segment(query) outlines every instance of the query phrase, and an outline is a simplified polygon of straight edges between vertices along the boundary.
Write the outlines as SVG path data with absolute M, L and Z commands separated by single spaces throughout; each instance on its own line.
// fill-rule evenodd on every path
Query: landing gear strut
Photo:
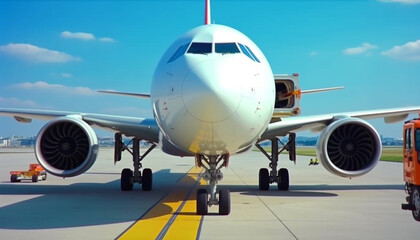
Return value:
M 219 215 L 229 215 L 231 207 L 230 198 L 230 191 L 226 189 L 222 189 L 218 191 L 218 199 L 216 194 L 217 190 L 217 183 L 223 179 L 223 175 L 220 169 L 228 166 L 229 159 L 229 155 L 212 156 L 196 155 L 196 162 L 197 166 L 202 167 L 206 170 L 202 176 L 204 180 L 208 181 L 210 194 L 208 193 L 207 189 L 199 189 L 197 192 L 197 208 L 196 210 L 198 215 L 206 215 L 208 212 L 208 206 L 219 205 Z
M 271 139 L 271 156 L 263 149 L 259 143 L 256 144 L 257 148 L 268 158 L 270 162 L 269 167 L 271 170 L 264 168 L 259 169 L 259 189 L 264 191 L 269 189 L 270 184 L 276 182 L 279 190 L 286 191 L 289 189 L 289 173 L 286 168 L 282 168 L 277 171 L 279 155 L 286 149 L 289 153 L 289 159 L 292 161 L 296 161 L 296 150 L 295 143 L 296 133 L 289 133 L 289 139 L 287 144 L 283 144 L 278 138 Z M 280 152 L 279 150 L 279 140 L 282 145 Z
M 125 150 L 129 151 L 133 157 L 133 171 L 128 168 L 123 169 L 121 173 L 121 191 L 132 191 L 134 183 L 142 184 L 142 189 L 145 191 L 149 191 L 152 189 L 153 181 L 153 174 L 151 169 L 147 168 L 143 169 L 143 174 L 141 174 L 141 170 L 142 166 L 141 161 L 157 146 L 153 143 L 146 152 L 142 155 L 140 155 L 140 139 L 134 138 L 132 140 L 133 146 L 132 151 L 122 142 L 122 138 L 120 133 L 115 133 L 115 142 L 114 163 L 121 160 L 121 152 Z

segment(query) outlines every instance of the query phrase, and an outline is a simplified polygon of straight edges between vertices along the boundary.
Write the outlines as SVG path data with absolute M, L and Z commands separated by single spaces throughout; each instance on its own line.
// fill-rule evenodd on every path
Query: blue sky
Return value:
M 97 90 L 111 89 L 134 92 L 149 92 L 155 66 L 166 49 L 177 37 L 194 27 L 203 24 L 204 14 L 204 0 L 176 1 L 0 1 L 0 107 L 48 109 L 113 114 L 144 117 L 151 117 L 151 102 L 147 100 L 117 96 L 97 94 Z M 339 86 L 345 86 L 345 90 L 304 96 L 301 103 L 302 115 L 420 105 L 420 0 L 320 1 L 234 1 L 213 0 L 211 4 L 212 22 L 236 28 L 251 38 L 263 51 L 270 63 L 274 73 L 300 73 L 300 86 L 305 89 Z M 36 120 L 31 124 L 18 124 L 12 118 L 0 117 L 0 136 L 21 135 L 30 136 L 36 134 L 45 122 Z M 383 136 L 401 137 L 401 124 L 384 125 L 380 119 L 371 122 Z M 103 137 L 112 133 L 100 132 Z

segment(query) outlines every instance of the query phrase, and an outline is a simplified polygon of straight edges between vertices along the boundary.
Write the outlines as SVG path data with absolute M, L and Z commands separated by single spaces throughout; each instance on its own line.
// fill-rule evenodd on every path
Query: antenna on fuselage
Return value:
M 204 24 L 207 25 L 211 24 L 211 20 L 210 7 L 210 0 L 205 0 L 205 15 Z

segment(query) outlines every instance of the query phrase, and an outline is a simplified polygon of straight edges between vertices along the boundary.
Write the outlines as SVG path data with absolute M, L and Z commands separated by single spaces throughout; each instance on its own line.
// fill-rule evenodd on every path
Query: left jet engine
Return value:
M 98 152 L 98 141 L 95 133 L 89 125 L 80 118 L 67 116 L 54 119 L 45 125 L 40 131 L 37 137 L 35 149 L 35 154 L 38 161 L 44 168 L 48 172 L 56 176 L 63 177 L 70 177 L 80 175 L 89 169 L 96 160 Z

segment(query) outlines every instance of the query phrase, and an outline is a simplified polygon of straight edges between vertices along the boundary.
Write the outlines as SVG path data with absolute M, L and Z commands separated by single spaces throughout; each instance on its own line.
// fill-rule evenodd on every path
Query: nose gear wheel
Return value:
M 219 207 L 219 215 L 229 215 L 231 210 L 230 195 L 230 191 L 227 189 L 220 189 L 217 194 L 217 183 L 223 179 L 223 175 L 221 172 L 221 168 L 228 166 L 229 159 L 229 155 L 212 156 L 196 155 L 196 164 L 198 167 L 202 167 L 206 170 L 202 175 L 203 179 L 207 181 L 209 185 L 209 192 L 205 189 L 198 189 L 197 194 L 196 211 L 198 215 L 207 215 L 209 206 L 218 205 Z

